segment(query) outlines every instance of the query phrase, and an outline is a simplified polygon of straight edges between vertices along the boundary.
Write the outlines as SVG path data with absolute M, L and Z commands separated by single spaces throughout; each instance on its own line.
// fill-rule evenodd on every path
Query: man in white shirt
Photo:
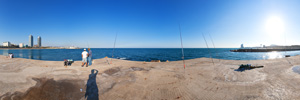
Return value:
M 86 67 L 88 67 L 87 61 L 88 53 L 85 48 L 84 51 L 82 53 L 82 68 L 86 63 Z

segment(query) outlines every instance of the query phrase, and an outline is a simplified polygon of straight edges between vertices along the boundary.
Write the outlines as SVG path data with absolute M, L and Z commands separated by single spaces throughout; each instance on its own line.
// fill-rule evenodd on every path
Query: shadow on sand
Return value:
M 85 83 L 84 84 L 83 80 L 58 80 L 43 78 L 33 78 L 33 80 L 37 81 L 36 85 L 30 88 L 25 92 L 17 92 L 19 91 L 12 93 L 9 92 L 1 96 L 0 95 L 0 100 L 80 100 L 84 95 L 84 93 L 79 91 Z
M 91 72 L 91 74 L 89 74 L 89 78 L 86 85 L 86 89 L 85 98 L 87 98 L 87 100 L 99 100 L 98 87 L 96 83 L 96 77 L 98 73 L 98 70 L 92 69 Z

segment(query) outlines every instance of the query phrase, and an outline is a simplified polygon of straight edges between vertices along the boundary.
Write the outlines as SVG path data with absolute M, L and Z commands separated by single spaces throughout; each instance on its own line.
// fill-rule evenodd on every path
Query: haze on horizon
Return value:
M 300 12 L 299 0 L 90 0 L 86 1 L 82 0 L 0 0 L 0 42 L 9 41 L 16 44 L 23 43 L 28 44 L 28 35 L 33 34 L 35 45 L 37 36 L 41 36 L 42 40 L 43 46 L 71 46 L 101 48 L 109 48 L 113 47 L 116 32 L 118 32 L 116 48 L 180 48 L 180 41 L 178 23 L 180 23 L 182 32 L 183 44 L 185 48 L 204 48 L 206 47 L 202 34 L 204 34 L 210 47 L 213 47 L 209 35 L 213 38 L 214 43 L 217 48 L 238 48 L 242 44 L 247 47 L 250 46 L 269 45 L 273 44 L 282 45 L 300 45 L 300 40 L 296 38 L 300 37 Z

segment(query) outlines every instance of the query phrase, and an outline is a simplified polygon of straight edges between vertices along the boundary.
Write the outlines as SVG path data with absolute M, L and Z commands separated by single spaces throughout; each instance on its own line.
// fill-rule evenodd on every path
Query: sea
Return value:
M 113 48 L 91 48 L 92 52 L 92 58 L 97 59 L 106 57 L 134 61 L 149 61 L 153 60 L 170 61 L 175 61 L 182 60 L 182 48 L 116 48 L 113 52 Z M 184 60 L 190 59 L 203 58 L 201 57 L 211 58 L 231 60 L 252 60 L 273 59 L 282 58 L 286 55 L 294 56 L 300 54 L 300 51 L 266 52 L 230 52 L 230 50 L 239 49 L 237 48 L 184 48 Z M 5 55 L 6 57 L 9 53 L 13 53 L 15 58 L 22 58 L 39 60 L 52 61 L 62 61 L 65 59 L 72 59 L 75 61 L 81 61 L 81 54 L 83 51 L 83 49 L 0 49 L 0 55 Z

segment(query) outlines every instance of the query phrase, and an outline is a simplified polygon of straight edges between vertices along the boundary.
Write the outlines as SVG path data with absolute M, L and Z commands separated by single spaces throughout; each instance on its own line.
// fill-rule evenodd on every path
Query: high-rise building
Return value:
M 33 47 L 33 36 L 31 34 L 29 37 L 29 46 L 32 47 Z
M 37 39 L 39 40 L 37 40 L 38 44 L 38 47 L 41 47 L 41 37 L 39 35 Z

